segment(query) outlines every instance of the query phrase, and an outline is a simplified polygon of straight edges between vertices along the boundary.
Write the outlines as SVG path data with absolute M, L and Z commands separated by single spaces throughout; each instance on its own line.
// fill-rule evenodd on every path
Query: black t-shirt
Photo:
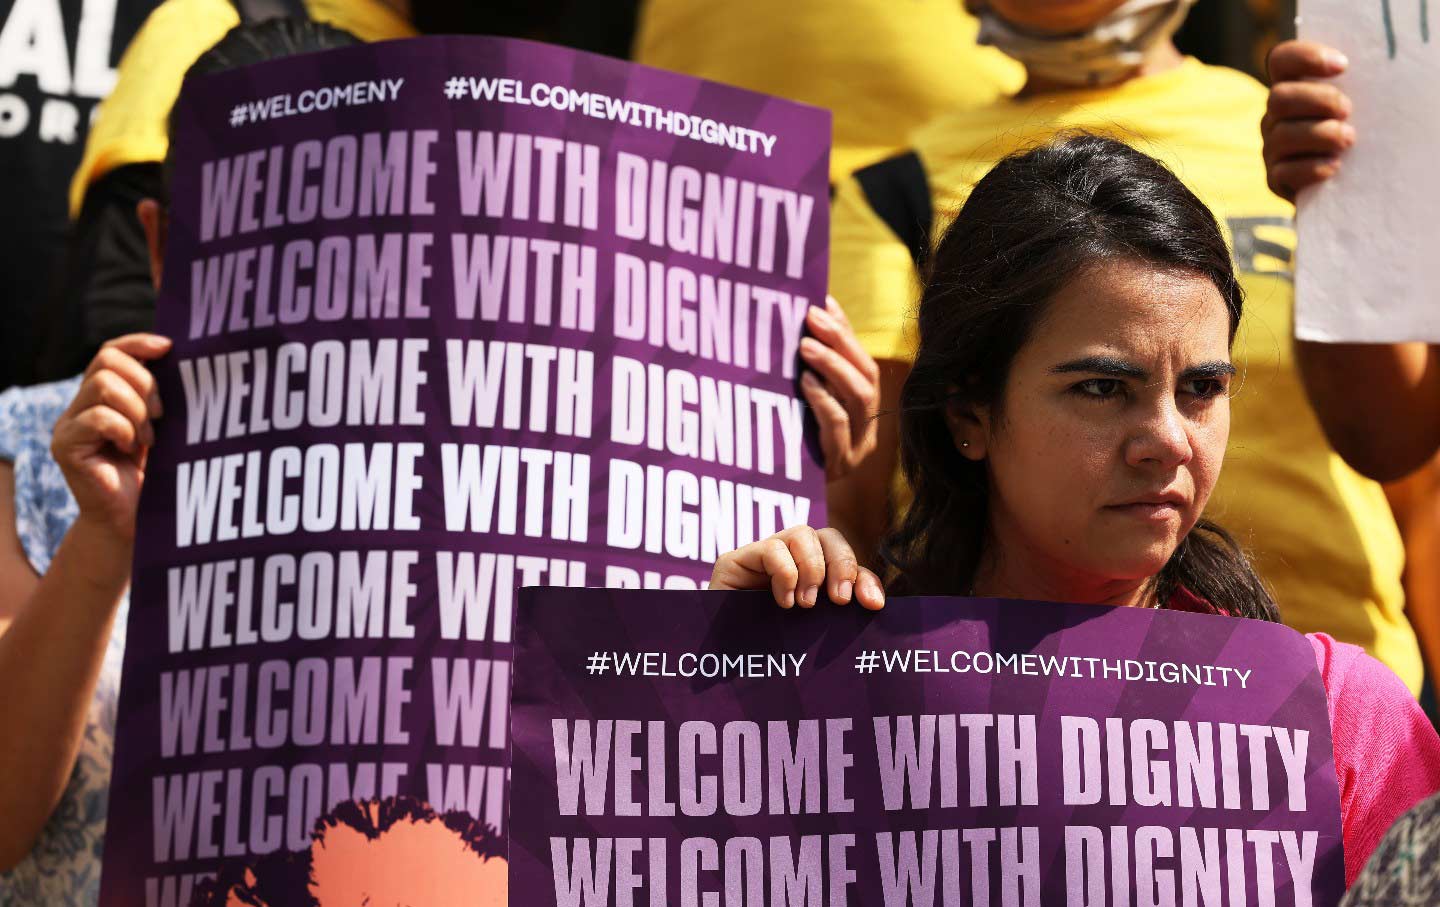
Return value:
M 68 184 L 82 156 L 88 125 L 96 104 L 114 86 L 114 70 L 124 49 L 159 0 L 0 0 L 0 326 L 0 388 L 33 381 L 38 336 L 66 242 Z

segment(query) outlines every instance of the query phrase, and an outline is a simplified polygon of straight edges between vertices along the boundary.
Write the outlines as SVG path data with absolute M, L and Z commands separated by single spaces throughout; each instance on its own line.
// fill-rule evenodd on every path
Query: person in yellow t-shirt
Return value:
M 71 217 L 78 217 L 88 188 L 109 172 L 123 165 L 162 161 L 167 147 L 167 117 L 176 100 L 185 71 L 242 19 L 232 0 L 166 0 L 150 15 L 120 61 L 115 89 L 102 105 L 90 131 L 82 160 L 69 187 Z M 402 2 L 382 0 L 303 0 L 303 10 L 313 20 L 339 28 L 366 42 L 415 35 Z
M 994 49 L 976 45 L 977 22 L 964 11 L 961 0 L 791 0 L 779 4 L 764 0 L 647 0 L 641 7 L 633 53 L 635 61 L 832 109 L 834 117 L 831 171 L 833 180 L 906 147 L 909 132 L 941 113 L 980 106 L 1018 91 L 1024 79 L 1023 67 Z
M 1418 692 L 1424 674 L 1416 637 L 1403 612 L 1404 547 L 1381 486 L 1355 472 L 1332 450 L 1306 397 L 1291 353 L 1293 208 L 1268 190 L 1257 125 L 1266 107 L 1266 90 L 1246 75 L 1181 56 L 1170 39 L 1189 8 L 1189 0 L 969 0 L 981 20 L 981 37 L 1025 63 L 1029 80 L 1018 97 L 938 119 L 915 134 L 909 152 L 863 169 L 838 187 L 832 214 L 831 293 L 843 303 L 860 340 L 881 365 L 881 412 L 894 412 L 909 358 L 919 270 L 929 243 L 978 181 L 998 159 L 1072 129 L 1099 132 L 1125 141 L 1168 164 L 1215 213 L 1227 231 L 1248 299 L 1234 354 L 1243 374 L 1236 385 L 1227 469 L 1212 500 L 1212 512 L 1246 545 L 1262 577 L 1272 586 L 1284 621 L 1303 632 L 1322 631 L 1368 649 Z M 872 502 L 895 470 L 895 419 L 881 419 L 879 452 L 855 477 L 842 502 L 832 487 L 832 507 L 852 513 L 849 524 L 865 523 L 867 552 L 875 552 L 887 518 Z

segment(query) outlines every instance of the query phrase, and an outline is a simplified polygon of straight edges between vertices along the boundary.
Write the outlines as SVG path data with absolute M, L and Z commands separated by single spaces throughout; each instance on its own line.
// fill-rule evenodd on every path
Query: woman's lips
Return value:
M 1167 521 L 1180 515 L 1180 506 L 1177 502 L 1167 501 L 1156 501 L 1154 502 L 1140 502 L 1109 506 L 1105 509 L 1130 517 L 1151 521 Z

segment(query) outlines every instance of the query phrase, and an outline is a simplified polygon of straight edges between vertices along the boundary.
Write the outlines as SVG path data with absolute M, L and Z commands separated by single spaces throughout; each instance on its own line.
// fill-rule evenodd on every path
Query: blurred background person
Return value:
M 37 361 L 34 379 L 57 380 L 78 373 L 107 339 L 150 327 L 154 303 L 143 233 L 134 211 L 142 198 L 159 196 L 161 166 L 168 145 L 166 120 L 187 68 L 234 26 L 282 16 L 312 20 L 342 29 L 367 42 L 425 34 L 470 33 L 529 38 L 622 56 L 627 53 L 634 25 L 634 0 L 612 0 L 598 4 L 575 0 L 488 0 L 484 3 L 419 0 L 164 0 L 143 24 L 117 68 L 114 90 L 94 122 L 77 168 L 71 161 L 68 206 L 75 223 L 61 282 L 52 298 L 37 352 L 27 350 L 26 361 Z
M 828 108 L 833 112 L 832 178 L 836 179 L 907 146 L 910 132 L 941 113 L 973 108 L 1015 93 L 1024 82 L 1023 67 L 996 50 L 976 44 L 977 21 L 965 12 L 960 0 L 795 0 L 780 5 L 760 0 L 646 0 L 640 7 L 633 52 L 634 61 Z
M 64 249 L 68 220 L 65 199 L 71 175 L 78 165 L 97 103 L 110 92 L 116 77 L 115 67 L 128 42 L 160 0 L 0 0 L 0 175 L 0 200 L 6 215 L 0 229 L 0 311 L 6 326 L 0 346 L 0 389 L 36 380 L 34 352 Z
M 35 376 L 55 381 L 79 372 L 108 338 L 148 329 L 153 319 L 154 298 L 144 234 L 135 212 L 141 199 L 161 197 L 161 165 L 168 146 L 167 118 L 187 69 L 241 21 L 252 23 L 287 14 L 335 26 L 367 42 L 414 35 L 404 0 L 224 0 L 164 0 L 145 21 L 118 65 L 114 90 L 97 115 L 69 185 L 68 209 L 75 221 L 61 281 L 46 319 Z
M 1305 632 L 1321 631 L 1364 647 L 1394 670 L 1414 693 L 1421 688 L 1423 669 L 1416 637 L 1404 613 L 1403 542 L 1381 485 L 1354 472 L 1331 448 L 1307 399 L 1291 352 L 1293 208 L 1268 190 L 1256 129 L 1267 99 L 1263 85 L 1239 71 L 1205 64 L 1180 52 L 1172 39 L 1192 5 L 1184 0 L 971 0 L 968 7 L 981 19 L 980 38 L 1026 64 L 1028 82 L 1017 97 L 940 117 L 914 134 L 910 151 L 863 169 L 839 186 L 832 211 L 831 291 L 843 303 L 862 342 L 881 365 L 881 412 L 894 412 L 912 351 L 908 330 L 924 260 L 936 230 L 943 227 L 976 182 L 999 158 L 1073 128 L 1104 132 L 1166 161 L 1215 212 L 1230 241 L 1249 303 L 1235 349 L 1243 380 L 1236 383 L 1233 430 L 1226 474 L 1211 510 L 1247 547 L 1261 576 L 1272 586 L 1284 621 Z M 879 455 L 854 475 L 848 510 L 856 523 L 870 518 L 856 548 L 872 558 L 887 518 L 873 504 L 895 473 L 895 418 L 881 417 Z

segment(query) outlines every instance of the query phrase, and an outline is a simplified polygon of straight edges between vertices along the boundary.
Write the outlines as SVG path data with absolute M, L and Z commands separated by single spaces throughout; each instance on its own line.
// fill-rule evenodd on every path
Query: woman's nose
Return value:
M 1133 466 L 1152 464 L 1168 468 L 1175 468 L 1189 462 L 1193 455 L 1188 421 L 1172 399 L 1156 406 L 1136 427 L 1127 443 L 1126 456 L 1127 462 Z

